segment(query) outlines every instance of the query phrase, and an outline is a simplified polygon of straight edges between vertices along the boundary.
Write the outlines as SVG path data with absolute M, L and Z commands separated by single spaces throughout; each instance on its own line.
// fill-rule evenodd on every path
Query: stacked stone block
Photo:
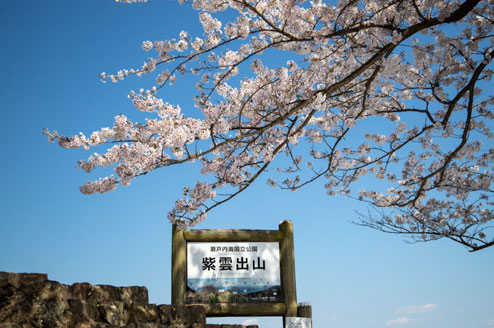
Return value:
M 87 328 L 119 327 L 134 328 L 216 328 L 245 327 L 238 325 L 207 325 L 204 308 L 199 305 L 186 305 L 182 306 L 149 304 L 147 288 L 135 286 L 127 287 L 116 287 L 108 285 L 92 285 L 88 283 L 76 283 L 68 285 L 49 280 L 46 274 L 0 272 L 0 328 L 60 328 L 64 327 Z M 247 326 L 253 328 L 258 326 Z

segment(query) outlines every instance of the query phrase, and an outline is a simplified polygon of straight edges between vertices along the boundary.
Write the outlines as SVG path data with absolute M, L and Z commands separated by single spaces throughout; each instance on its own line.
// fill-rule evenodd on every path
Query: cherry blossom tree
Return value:
M 64 148 L 83 148 L 104 147 L 104 152 L 80 161 L 78 167 L 89 173 L 98 167 L 114 167 L 115 174 L 83 185 L 80 189 L 85 194 L 104 193 L 129 184 L 137 177 L 168 166 L 200 161 L 205 180 L 185 190 L 168 214 L 169 220 L 185 228 L 201 222 L 209 211 L 236 196 L 262 177 L 271 186 L 294 190 L 317 180 L 324 180 L 327 195 L 343 194 L 369 203 L 369 214 L 361 214 L 359 224 L 392 233 L 405 234 L 416 242 L 448 238 L 474 251 L 494 245 L 493 212 L 494 151 L 493 142 L 494 97 L 491 82 L 494 53 L 494 0 L 340 0 L 336 1 L 254 0 L 192 0 L 204 32 L 196 37 L 183 30 L 176 39 L 142 43 L 143 50 L 152 54 L 142 67 L 122 70 L 114 74 L 100 73 L 102 79 L 117 82 L 133 75 L 140 77 L 149 74 L 156 78 L 155 88 L 130 93 L 129 97 L 138 110 L 150 114 L 144 123 L 133 122 L 124 115 L 116 115 L 114 125 L 86 135 L 67 136 L 45 129 L 43 133 Z M 194 99 L 197 115 L 185 117 L 180 107 L 159 97 L 159 90 L 173 84 L 184 74 L 196 75 L 196 92 Z M 279 58 L 291 58 L 271 67 L 265 61 L 279 54 Z M 218 20 L 219 11 L 228 11 L 231 21 Z M 369 177 L 380 183 L 360 183 Z M 360 188 L 372 185 L 372 190 Z

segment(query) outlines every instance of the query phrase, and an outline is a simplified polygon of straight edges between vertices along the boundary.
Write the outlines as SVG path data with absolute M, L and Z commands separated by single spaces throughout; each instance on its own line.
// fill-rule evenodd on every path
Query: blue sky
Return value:
M 40 133 L 44 127 L 68 134 L 87 133 L 112 124 L 114 116 L 123 113 L 130 117 L 140 117 L 126 96 L 130 90 L 152 86 L 152 79 L 132 78 L 119 84 L 101 83 L 98 73 L 140 66 L 148 55 L 140 49 L 141 41 L 174 38 L 183 29 L 198 34 L 197 15 L 188 5 L 180 6 L 175 1 L 153 0 L 145 4 L 123 5 L 110 0 L 52 1 L 5 0 L 0 2 L 0 55 L 3 66 L 0 78 L 2 125 L 0 131 L 2 143 L 0 197 L 0 270 L 16 272 L 45 272 L 52 279 L 68 284 L 85 281 L 95 284 L 148 286 L 151 303 L 170 303 L 171 226 L 166 219 L 166 213 L 183 188 L 201 178 L 197 164 L 157 171 L 109 194 L 90 196 L 79 194 L 78 187 L 87 180 L 99 176 L 90 176 L 74 167 L 77 160 L 86 158 L 90 153 L 83 150 L 65 150 L 48 142 Z M 388 235 L 351 224 L 357 210 L 365 210 L 364 205 L 346 198 L 326 196 L 322 184 L 315 183 L 295 193 L 270 188 L 260 180 L 255 186 L 224 206 L 212 212 L 201 228 L 277 229 L 280 220 L 290 219 L 294 223 L 298 301 L 312 303 L 315 327 L 353 328 L 358 327 L 413 327 L 430 328 L 494 327 L 494 248 L 472 253 L 447 240 L 423 244 L 408 244 L 399 236 Z M 160 95 L 171 103 L 180 103 L 185 111 L 190 111 L 193 86 L 186 81 L 169 90 L 164 88 Z M 258 322 L 263 327 L 282 327 L 280 318 L 220 318 L 213 322 Z

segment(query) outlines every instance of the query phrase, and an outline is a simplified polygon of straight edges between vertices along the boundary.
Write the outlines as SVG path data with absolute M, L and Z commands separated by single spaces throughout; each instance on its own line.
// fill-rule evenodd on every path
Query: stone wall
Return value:
M 83 328 L 123 327 L 132 328 L 257 328 L 257 326 L 225 325 L 207 325 L 204 308 L 199 305 L 189 305 L 181 306 L 148 304 L 148 288 L 135 286 L 127 287 L 116 287 L 108 285 L 92 285 L 88 283 L 76 283 L 68 285 L 48 280 L 47 274 L 27 273 L 16 273 L 0 272 L 0 328 L 27 328 L 31 327 L 48 328 L 70 327 Z

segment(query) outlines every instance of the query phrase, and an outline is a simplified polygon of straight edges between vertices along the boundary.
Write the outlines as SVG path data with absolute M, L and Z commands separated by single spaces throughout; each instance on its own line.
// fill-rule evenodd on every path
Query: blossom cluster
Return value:
M 318 179 L 328 179 L 325 185 L 328 195 L 343 194 L 366 201 L 383 215 L 364 218 L 362 224 L 384 231 L 406 233 L 421 241 L 447 237 L 474 250 L 494 244 L 488 233 L 494 219 L 492 203 L 494 177 L 492 132 L 494 98 L 489 82 L 492 78 L 494 1 L 431 1 L 357 1 L 339 0 L 334 5 L 318 0 L 303 4 L 287 0 L 251 1 L 195 0 L 192 5 L 197 11 L 204 35 L 195 37 L 183 30 L 177 39 L 142 42 L 142 50 L 155 54 L 139 68 L 121 70 L 114 74 L 100 73 L 101 79 L 117 82 L 133 75 L 156 74 L 156 87 L 131 93 L 129 97 L 138 110 L 156 115 L 142 123 L 133 122 L 123 115 L 116 116 L 113 127 L 100 129 L 89 136 L 83 134 L 67 137 L 45 129 L 44 135 L 66 148 L 109 146 L 104 154 L 93 154 L 78 166 L 89 173 L 97 167 L 115 166 L 116 175 L 85 184 L 81 190 L 86 193 L 111 191 L 119 184 L 128 185 L 132 179 L 162 167 L 200 160 L 203 173 L 212 179 L 185 191 L 168 215 L 172 222 L 187 226 L 203 221 L 208 211 L 234 197 L 247 188 L 272 166 L 287 162 L 275 160 L 281 155 L 288 158 L 289 164 L 276 169 L 282 177 L 279 183 L 274 172 L 268 179 L 268 185 L 294 190 Z M 195 106 L 201 111 L 201 118 L 185 117 L 180 108 L 158 97 L 159 88 L 173 84 L 184 74 L 196 75 Z M 267 50 L 291 55 L 291 59 L 272 68 L 262 62 Z M 371 190 L 351 191 L 363 176 L 373 176 L 382 183 Z M 236 13 L 231 21 L 221 21 L 215 14 L 228 9 Z M 221 195 L 215 191 L 223 187 Z

